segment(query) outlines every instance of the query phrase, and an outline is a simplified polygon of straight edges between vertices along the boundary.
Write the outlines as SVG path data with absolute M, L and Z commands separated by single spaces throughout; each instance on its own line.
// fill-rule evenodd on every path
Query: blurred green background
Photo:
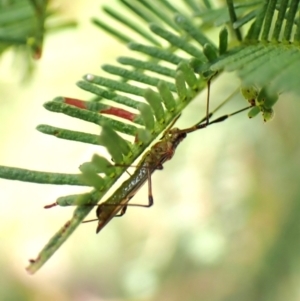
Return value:
M 96 223 L 83 224 L 44 267 L 32 277 L 24 271 L 30 258 L 34 258 L 49 239 L 72 215 L 73 208 L 42 209 L 45 204 L 53 203 L 58 196 L 84 192 L 83 188 L 41 185 L 0 179 L 0 300 L 73 300 L 77 301 L 120 300 L 192 300 L 222 301 L 283 300 L 300 300 L 300 184 L 300 141 L 297 130 L 300 126 L 298 97 L 284 90 L 276 107 L 275 119 L 265 125 L 259 116 L 249 121 L 245 112 L 224 122 L 189 135 L 179 148 L 173 159 L 165 165 L 165 170 L 154 173 L 153 180 L 154 207 L 150 209 L 131 208 L 123 218 L 113 220 L 99 235 L 95 235 Z M 116 57 L 129 52 L 126 47 L 98 30 L 88 20 L 93 16 L 99 16 L 101 1 L 69 1 L 61 5 L 61 13 L 78 21 L 78 28 L 60 31 L 46 36 L 42 59 L 38 61 L 32 78 L 25 83 L 20 82 L 21 67 L 16 62 L 16 55 L 9 50 L 2 57 L 0 63 L 0 133 L 1 139 L 0 164 L 38 170 L 57 172 L 78 172 L 78 166 L 91 158 L 93 153 L 105 153 L 102 148 L 61 140 L 36 132 L 35 127 L 41 123 L 94 133 L 98 133 L 98 127 L 62 115 L 48 112 L 42 107 L 43 103 L 59 95 L 85 99 L 89 99 L 90 95 L 76 87 L 74 83 L 87 73 L 101 74 L 100 65 L 114 62 Z M 215 107 L 239 85 L 239 80 L 232 74 L 225 74 L 212 83 L 211 106 Z M 203 94 L 185 110 L 177 125 L 181 128 L 190 126 L 205 114 L 205 95 Z M 231 112 L 247 105 L 239 94 L 220 114 Z M 146 185 L 134 198 L 134 202 L 148 202 Z

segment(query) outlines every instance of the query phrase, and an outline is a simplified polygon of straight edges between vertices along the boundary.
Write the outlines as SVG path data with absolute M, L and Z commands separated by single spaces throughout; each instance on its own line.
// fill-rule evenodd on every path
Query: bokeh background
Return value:
M 165 170 L 154 173 L 153 186 L 155 206 L 150 209 L 130 208 L 123 218 L 113 220 L 99 235 L 95 234 L 96 223 L 83 224 L 36 275 L 30 277 L 25 270 L 29 259 L 34 258 L 51 237 L 72 215 L 73 208 L 42 209 L 45 204 L 53 203 L 58 196 L 86 191 L 82 188 L 32 184 L 0 179 L 0 300 L 57 300 L 61 301 L 138 300 L 205 300 L 209 301 L 300 300 L 300 174 L 299 103 L 296 95 L 283 91 L 275 108 L 275 120 L 265 124 L 260 116 L 250 121 L 244 113 L 233 117 L 225 122 L 191 134 L 179 147 L 173 159 L 165 165 Z M 87 145 L 58 139 L 40 133 L 34 129 L 40 123 L 97 133 L 97 127 L 66 116 L 49 112 L 43 108 L 43 103 L 59 95 L 88 99 L 90 95 L 76 87 L 75 83 L 86 73 L 101 74 L 100 65 L 114 62 L 116 57 L 130 52 L 125 47 L 93 26 L 89 19 L 100 14 L 100 4 L 106 1 L 65 1 L 60 8 L 61 15 L 78 20 L 78 28 L 55 32 L 46 36 L 42 59 L 38 61 L 32 77 L 23 82 L 20 75 L 24 73 L 14 52 L 7 51 L 0 60 L 0 135 L 1 139 L 0 164 L 44 171 L 77 173 L 79 164 L 90 159 L 94 152 L 102 154 L 105 150 Z M 224 74 L 212 84 L 212 107 L 216 106 L 240 85 L 239 80 L 232 74 Z M 177 124 L 181 128 L 189 126 L 203 116 L 205 111 L 205 95 L 203 94 L 186 109 Z M 239 94 L 219 114 L 228 113 L 247 105 Z M 134 202 L 148 202 L 146 185 L 134 198 Z

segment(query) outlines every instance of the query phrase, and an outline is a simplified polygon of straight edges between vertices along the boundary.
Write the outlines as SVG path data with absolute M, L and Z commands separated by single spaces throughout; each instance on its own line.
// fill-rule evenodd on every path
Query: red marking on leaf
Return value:
M 71 222 L 69 221 L 67 222 L 66 222 L 64 226 L 63 226 L 61 230 L 63 234 L 66 230 L 67 230 L 70 225 Z
M 36 60 L 40 59 L 42 55 L 42 49 L 41 47 L 38 47 L 34 50 L 33 54 L 33 58 Z
M 101 110 L 100 113 L 105 114 L 107 114 L 117 116 L 121 118 L 126 119 L 130 121 L 132 121 L 136 118 L 136 114 L 130 112 L 120 108 L 113 107 L 109 107 L 109 108 Z
M 85 101 L 84 101 L 77 99 L 72 98 L 64 97 L 64 103 L 83 109 L 86 109 L 87 107 Z
M 35 259 L 29 259 L 29 261 L 32 265 L 33 264 L 37 262 L 40 261 L 40 256 L 39 256 Z M 28 269 L 28 268 L 27 267 L 27 269 Z
M 57 203 L 51 203 L 53 204 L 45 205 L 44 208 L 47 209 L 57 206 Z

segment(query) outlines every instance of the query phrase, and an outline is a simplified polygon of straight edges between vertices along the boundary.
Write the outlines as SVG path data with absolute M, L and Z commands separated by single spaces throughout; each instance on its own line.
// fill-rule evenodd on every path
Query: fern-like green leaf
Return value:
M 31 73 L 34 67 L 32 58 L 39 59 L 42 55 L 44 35 L 46 31 L 56 30 L 59 28 L 73 27 L 77 24 L 73 21 L 65 21 L 57 20 L 48 27 L 45 22 L 55 14 L 58 14 L 58 10 L 53 10 L 48 2 L 49 1 L 33 0 L 10 0 L 8 1 L 0 1 L 0 55 L 7 49 L 11 48 L 22 57 L 22 62 L 24 65 L 26 78 Z
M 296 93 L 300 93 L 300 87 L 298 83 L 298 71 L 300 67 L 299 34 L 299 23 L 297 20 L 297 12 L 299 15 L 299 0 L 294 0 L 289 3 L 286 1 L 270 1 L 261 2 L 259 9 L 252 10 L 250 13 L 256 16 L 245 39 L 242 41 L 241 45 L 218 58 L 211 66 L 211 69 L 216 71 L 224 68 L 227 71 L 236 71 L 245 86 L 256 85 L 263 86 L 269 83 L 272 90 L 281 92 L 290 91 Z M 238 20 L 236 20 L 232 25 L 236 28 Z M 244 23 L 238 23 L 238 27 L 239 26 Z
M 99 136 L 45 125 L 37 126 L 41 132 L 60 138 L 105 146 L 116 164 L 109 163 L 106 158 L 96 156 L 81 165 L 81 176 L 73 175 L 62 176 L 65 182 L 69 177 L 69 185 L 84 185 L 92 187 L 91 191 L 76 195 L 63 196 L 56 200 L 56 205 L 65 206 L 77 205 L 73 216 L 47 244 L 36 260 L 32 260 L 28 270 L 32 274 L 39 269 L 64 242 L 122 174 L 169 125 L 181 112 L 205 87 L 207 80 L 223 71 L 237 71 L 247 92 L 253 85 L 263 89 L 255 94 L 255 99 L 246 97 L 257 112 L 262 112 L 265 120 L 272 118 L 273 106 L 277 100 L 276 90 L 291 90 L 298 92 L 297 76 L 299 51 L 298 46 L 300 34 L 296 17 L 299 1 L 253 1 L 246 4 L 236 4 L 232 1 L 228 0 L 226 6 L 214 8 L 210 0 L 204 1 L 200 6 L 195 0 L 182 1 L 182 8 L 167 0 L 155 1 L 140 0 L 134 4 L 129 0 L 119 0 L 127 13 L 122 15 L 106 5 L 103 10 L 116 21 L 120 22 L 136 35 L 143 37 L 143 41 L 133 41 L 130 34 L 121 33 L 113 26 L 96 19 L 92 20 L 95 24 L 125 43 L 129 42 L 128 46 L 133 52 L 132 57 L 120 57 L 117 65 L 105 65 L 101 68 L 109 74 L 109 78 L 88 73 L 77 84 L 80 88 L 91 93 L 93 100 L 84 100 L 65 97 L 60 97 L 48 102 L 44 105 L 47 110 L 64 114 L 99 125 L 102 131 Z M 3 167 L 0 170 L 0 177 L 37 182 L 40 172 Z M 215 21 L 222 26 L 219 36 L 219 41 L 213 41 L 204 30 L 210 29 Z M 124 190 L 130 181 L 128 180 L 113 194 L 119 203 L 124 199 Z M 229 32 L 224 26 L 228 21 L 235 37 L 229 42 Z M 48 173 L 50 183 L 52 179 L 59 176 Z M 243 30 L 247 25 L 249 29 L 243 38 Z M 146 27 L 140 28 L 141 21 Z M 121 135 L 126 133 L 126 139 Z

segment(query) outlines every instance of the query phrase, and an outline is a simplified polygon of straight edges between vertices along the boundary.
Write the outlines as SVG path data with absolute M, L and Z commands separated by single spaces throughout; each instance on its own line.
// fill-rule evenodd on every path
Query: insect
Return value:
M 112 196 L 98 206 L 96 210 L 97 219 L 84 221 L 84 223 L 94 221 L 98 221 L 96 232 L 97 233 L 115 216 L 121 216 L 125 214 L 128 206 L 151 207 L 153 203 L 151 175 L 156 170 L 162 170 L 164 163 L 172 158 L 178 145 L 186 138 L 187 134 L 206 127 L 212 124 L 221 122 L 225 120 L 229 117 L 249 109 L 253 106 L 251 105 L 230 114 L 224 115 L 214 120 L 210 121 L 210 119 L 214 112 L 224 105 L 228 100 L 228 98 L 211 113 L 209 113 L 209 105 L 210 83 L 208 80 L 207 106 L 206 113 L 206 117 L 201 120 L 191 127 L 184 129 L 180 129 L 173 126 L 180 116 L 177 116 L 166 130 L 160 140 L 160 141 L 153 145 L 149 151 L 144 155 L 132 176 L 122 184 Z M 128 204 L 128 203 L 146 182 L 148 180 L 148 204 Z

